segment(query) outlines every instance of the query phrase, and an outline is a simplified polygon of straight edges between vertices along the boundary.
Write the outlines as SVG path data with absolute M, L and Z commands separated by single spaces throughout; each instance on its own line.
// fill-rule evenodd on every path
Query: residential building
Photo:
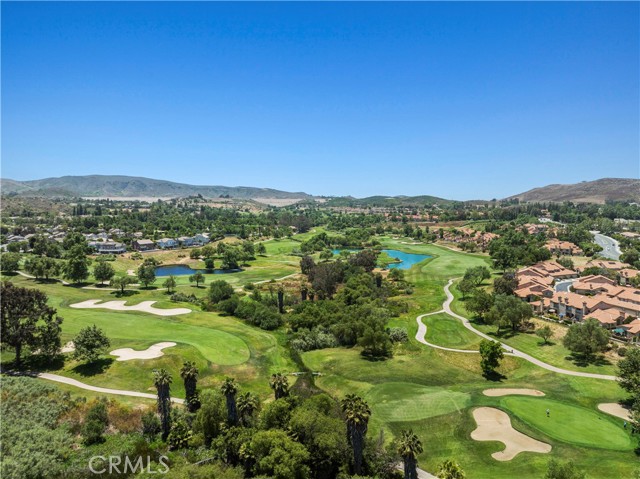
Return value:
M 178 242 L 174 239 L 170 238 L 162 238 L 158 240 L 157 240 L 156 244 L 158 248 L 163 249 L 168 249 L 175 248 L 178 246 Z
M 134 250 L 139 251 L 145 251 L 154 250 L 156 247 L 155 243 L 151 240 L 145 239 L 137 239 L 132 242 L 132 246 Z
M 552 254 L 565 255 L 583 255 L 583 250 L 573 243 L 566 241 L 561 241 L 555 238 L 547 241 L 545 248 L 549 250 Z

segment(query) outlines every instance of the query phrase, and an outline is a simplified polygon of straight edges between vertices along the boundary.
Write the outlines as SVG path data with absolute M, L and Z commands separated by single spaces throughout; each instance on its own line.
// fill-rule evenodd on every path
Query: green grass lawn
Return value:
M 172 395 L 184 397 L 184 389 L 179 374 L 183 361 L 195 361 L 201 373 L 200 383 L 203 387 L 217 385 L 228 375 L 236 378 L 242 386 L 266 397 L 271 395 L 267 377 L 274 372 L 290 372 L 298 370 L 286 350 L 284 333 L 263 331 L 232 317 L 225 317 L 215 313 L 198 311 L 194 304 L 170 302 L 163 290 L 142 290 L 124 298 L 131 305 L 147 300 L 157 300 L 156 307 L 182 307 L 193 309 L 192 313 L 169 317 L 162 317 L 141 312 L 123 312 L 98 309 L 74 309 L 68 305 L 91 299 L 110 300 L 118 299 L 111 290 L 89 290 L 53 283 L 43 283 L 17 276 L 11 279 L 16 285 L 41 288 L 49 297 L 49 302 L 64 319 L 62 326 L 62 343 L 72 339 L 83 327 L 95 324 L 104 330 L 112 344 L 110 350 L 128 347 L 140 350 L 162 341 L 174 341 L 178 346 L 165 349 L 163 357 L 147 360 L 115 361 L 113 357 L 105 355 L 100 362 L 90 367 L 74 361 L 67 354 L 67 360 L 48 371 L 68 376 L 92 385 L 145 392 L 150 391 L 152 370 L 164 367 L 173 375 Z M 11 354 L 3 353 L 3 361 L 11 359 Z
M 445 313 L 440 313 L 421 318 L 427 329 L 425 339 L 430 343 L 441 346 L 459 349 L 469 349 L 478 350 L 481 339 L 478 335 L 465 328 L 461 321 L 452 317 Z
M 602 413 L 593 409 L 589 409 L 546 398 L 536 398 L 512 396 L 502 398 L 500 402 L 505 409 L 532 427 L 537 429 L 552 438 L 571 444 L 620 451 L 630 451 L 637 445 L 637 441 L 633 440 L 629 431 L 623 428 L 623 421 Z M 548 418 L 546 414 L 547 409 L 551 412 Z

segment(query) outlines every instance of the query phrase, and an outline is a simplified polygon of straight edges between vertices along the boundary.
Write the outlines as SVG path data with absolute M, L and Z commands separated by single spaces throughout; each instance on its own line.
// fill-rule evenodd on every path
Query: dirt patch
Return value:
M 540 397 L 546 395 L 541 391 L 532 389 L 520 388 L 495 388 L 483 390 L 483 394 L 486 396 L 495 397 L 511 395 L 517 395 L 536 396 Z
M 137 351 L 130 348 L 123 348 L 112 351 L 108 354 L 115 356 L 119 356 L 115 361 L 125 361 L 137 359 L 151 359 L 163 356 L 164 354 L 162 349 L 170 347 L 176 346 L 176 342 L 161 342 L 151 346 L 145 350 Z
M 102 303 L 101 300 L 88 300 L 83 302 L 70 305 L 70 307 L 78 309 L 107 309 L 119 311 L 139 311 L 157 315 L 160 316 L 171 316 L 190 313 L 192 310 L 185 308 L 159 309 L 152 306 L 156 301 L 144 301 L 136 305 L 128 306 L 125 305 L 126 301 L 110 301 Z
M 597 406 L 599 410 L 606 413 L 620 418 L 626 421 L 630 421 L 630 411 L 617 403 L 602 403 Z
M 477 441 L 498 441 L 505 444 L 505 449 L 499 452 L 493 453 L 492 457 L 499 461 L 508 461 L 514 458 L 518 453 L 525 452 L 548 453 L 551 451 L 551 445 L 536 440 L 517 431 L 512 427 L 509 416 L 504 412 L 496 408 L 484 407 L 480 407 L 473 411 L 474 418 L 478 426 L 471 434 L 471 438 Z

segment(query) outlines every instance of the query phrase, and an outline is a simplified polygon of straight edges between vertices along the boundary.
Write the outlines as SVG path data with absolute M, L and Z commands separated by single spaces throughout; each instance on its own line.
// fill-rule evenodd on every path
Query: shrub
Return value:
M 625 357 L 627 353 L 627 348 L 623 347 L 619 347 L 617 350 L 617 354 L 621 357 Z
M 161 425 L 160 420 L 155 412 L 150 410 L 141 415 L 141 431 L 143 435 L 147 438 L 151 440 L 155 438 L 161 431 Z
M 390 340 L 394 343 L 407 342 L 408 340 L 408 334 L 405 328 L 394 327 L 389 329 L 389 336 Z

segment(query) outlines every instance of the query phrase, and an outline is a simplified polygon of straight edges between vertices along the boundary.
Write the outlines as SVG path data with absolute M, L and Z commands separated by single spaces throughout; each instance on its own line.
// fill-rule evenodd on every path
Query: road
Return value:
M 594 241 L 604 249 L 598 253 L 601 256 L 614 260 L 619 260 L 620 256 L 622 253 L 619 247 L 619 242 L 612 238 L 602 234 L 596 231 L 591 231 L 592 234 L 594 234 Z
M 422 317 L 440 312 L 443 312 L 461 321 L 465 327 L 474 333 L 485 339 L 491 340 L 495 339 L 473 327 L 467 318 L 459 315 L 451 310 L 450 306 L 454 299 L 453 295 L 450 291 L 450 287 L 455 279 L 450 279 L 444 289 L 447 298 L 443 304 L 443 309 L 435 313 L 424 314 L 417 317 L 418 331 L 416 335 L 416 339 L 423 344 L 440 349 L 454 352 L 479 353 L 479 351 L 469 350 L 461 350 L 433 345 L 427 342 L 424 338 L 426 331 L 426 326 L 421 322 Z M 519 357 L 547 370 L 560 374 L 597 379 L 616 381 L 616 376 L 574 371 L 564 369 L 556 367 L 518 350 L 504 343 L 500 343 L 507 352 L 506 354 L 512 356 Z

